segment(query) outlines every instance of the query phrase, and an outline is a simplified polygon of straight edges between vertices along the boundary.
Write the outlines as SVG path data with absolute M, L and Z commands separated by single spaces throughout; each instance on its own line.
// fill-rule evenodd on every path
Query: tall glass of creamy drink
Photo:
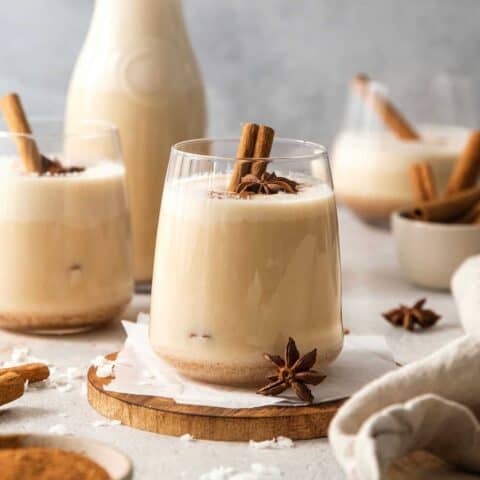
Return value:
M 187 376 L 201 381 L 232 385 L 257 385 L 265 382 L 265 376 L 272 372 L 262 353 L 282 354 L 289 337 L 293 337 L 302 352 L 317 348 L 317 368 L 332 362 L 341 350 L 343 342 L 340 265 L 336 208 L 326 150 L 317 144 L 276 138 L 261 185 L 247 179 L 237 192 L 229 191 L 238 140 L 205 140 L 179 142 L 172 149 L 162 201 L 156 248 L 151 309 L 150 341 L 157 354 Z M 311 175 L 313 161 L 323 164 L 323 175 L 316 178 Z M 287 184 L 296 186 L 293 190 Z
M 126 197 L 125 176 L 117 132 L 114 127 L 101 123 L 90 123 L 65 132 L 62 122 L 32 122 L 33 135 L 0 132 L 0 304 L 0 327 L 42 333 L 69 333 L 87 329 L 104 323 L 116 317 L 130 300 L 133 288 L 129 217 Z M 18 145 L 24 146 L 22 152 L 28 156 L 28 148 L 39 150 L 50 166 L 42 172 L 27 172 L 18 152 Z

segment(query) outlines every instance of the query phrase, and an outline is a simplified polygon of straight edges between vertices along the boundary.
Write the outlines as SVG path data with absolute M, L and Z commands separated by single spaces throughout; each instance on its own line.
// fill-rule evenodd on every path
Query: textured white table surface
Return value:
M 55 389 L 31 390 L 21 399 L 0 410 L 0 432 L 31 432 L 46 433 L 54 424 L 64 424 L 69 433 L 94 438 L 118 447 L 130 456 L 134 463 L 136 479 L 148 480 L 167 479 L 194 479 L 220 465 L 234 467 L 239 471 L 247 471 L 253 462 L 279 467 L 285 479 L 326 479 L 333 480 L 345 478 L 334 458 L 326 440 L 296 442 L 294 448 L 278 450 L 254 450 L 245 443 L 231 443 L 200 441 L 183 442 L 176 438 L 151 434 L 123 426 L 95 428 L 91 423 L 103 418 L 90 407 L 82 390 L 83 379 L 75 382 L 71 392 L 62 393 Z M 365 226 L 345 211 L 340 210 L 340 231 L 342 250 L 343 282 L 343 309 L 345 326 L 355 333 L 372 333 L 385 335 L 398 361 L 405 362 L 424 356 L 461 334 L 452 298 L 448 293 L 425 292 L 409 284 L 403 279 L 396 262 L 393 240 L 388 232 Z M 125 338 L 119 323 L 82 335 L 62 337 L 37 337 L 0 332 L 0 356 L 8 358 L 13 347 L 28 346 L 32 354 L 49 360 L 62 371 L 71 366 L 82 367 L 85 371 L 91 359 L 98 355 L 118 350 Z M 429 298 L 428 304 L 445 317 L 432 331 L 413 334 L 392 327 L 379 316 L 381 312 L 394 306 L 399 302 L 411 302 L 424 295 Z M 136 296 L 123 318 L 134 319 L 139 311 L 148 311 L 149 296 Z

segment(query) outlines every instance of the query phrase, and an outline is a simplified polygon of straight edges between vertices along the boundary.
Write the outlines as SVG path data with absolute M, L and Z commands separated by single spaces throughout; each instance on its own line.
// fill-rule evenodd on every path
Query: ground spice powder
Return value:
M 27 447 L 25 448 L 16 448 L 0 449 L 0 475 L 2 480 L 110 480 L 108 473 L 101 467 L 94 462 L 83 455 L 54 448 Z

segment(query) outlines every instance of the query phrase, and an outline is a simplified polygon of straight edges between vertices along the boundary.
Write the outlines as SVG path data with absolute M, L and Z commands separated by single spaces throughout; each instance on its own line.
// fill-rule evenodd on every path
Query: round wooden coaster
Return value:
M 272 406 L 247 409 L 234 409 L 176 404 L 171 398 L 124 394 L 105 391 L 103 387 L 111 379 L 97 377 L 95 367 L 90 367 L 88 374 L 88 399 L 91 406 L 107 418 L 118 420 L 123 424 L 139 429 L 167 435 L 178 436 L 188 433 L 199 439 L 226 441 L 247 441 L 251 439 L 257 441 L 268 440 L 278 436 L 285 436 L 295 440 L 318 438 L 327 436 L 328 425 L 344 400 L 341 400 L 309 406 L 293 407 Z M 107 358 L 114 359 L 117 354 L 111 354 Z

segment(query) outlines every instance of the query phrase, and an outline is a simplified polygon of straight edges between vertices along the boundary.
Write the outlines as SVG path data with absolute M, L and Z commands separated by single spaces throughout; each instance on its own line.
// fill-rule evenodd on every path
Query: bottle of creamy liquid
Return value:
M 113 123 L 119 128 L 127 172 L 127 183 L 133 234 L 134 256 L 134 274 L 137 284 L 150 285 L 152 275 L 156 230 L 164 179 L 171 145 L 181 140 L 204 137 L 206 127 L 206 114 L 203 85 L 183 20 L 180 0 L 96 0 L 92 22 L 86 40 L 76 64 L 69 88 L 66 117 L 67 130 L 87 120 L 103 120 Z

